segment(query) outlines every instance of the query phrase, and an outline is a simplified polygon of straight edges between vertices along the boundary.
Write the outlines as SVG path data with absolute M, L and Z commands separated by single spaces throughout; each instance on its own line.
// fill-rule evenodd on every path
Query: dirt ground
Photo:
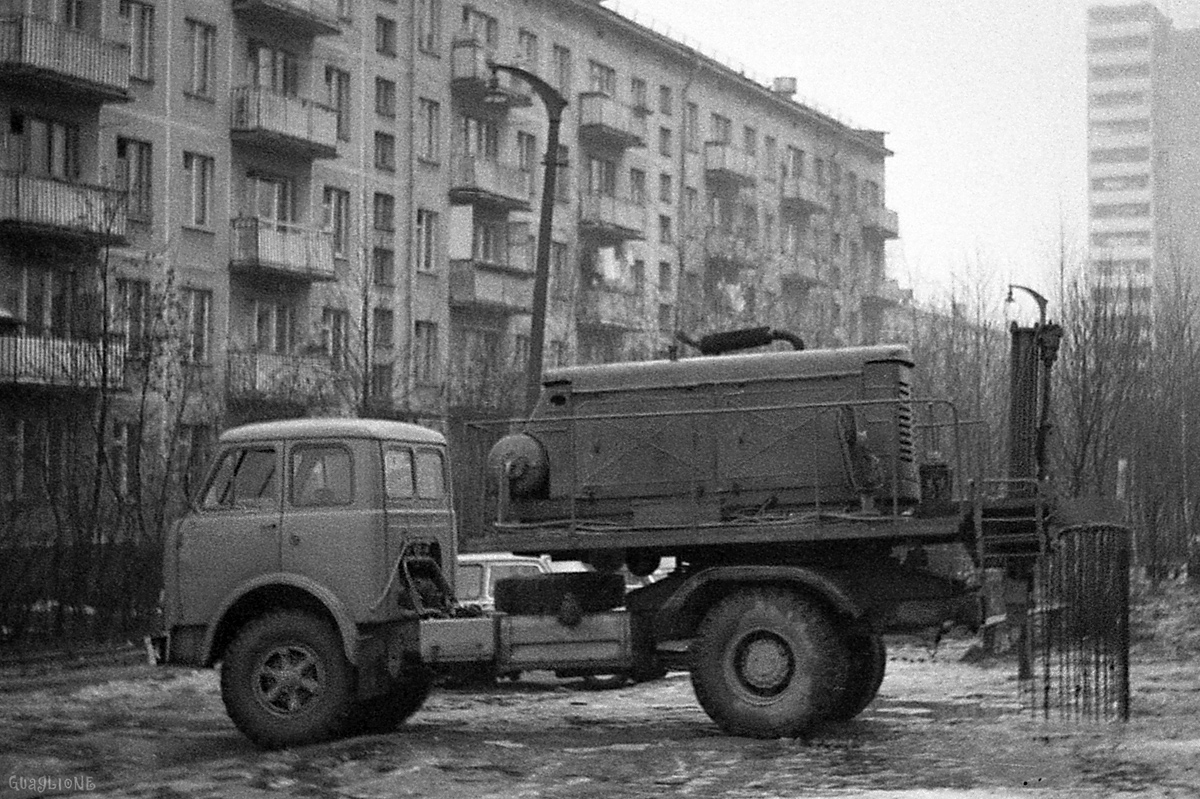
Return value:
M 614 690 L 594 690 L 541 673 L 483 689 L 437 690 L 419 713 L 397 733 L 268 753 L 255 750 L 223 714 L 215 672 L 133 666 L 100 668 L 26 676 L 0 674 L 0 798 L 76 794 L 145 797 L 426 797 L 456 799 L 479 797 L 906 797 L 1200 797 L 1200 663 L 1153 653 L 1137 660 L 1133 672 L 1133 719 L 1127 723 L 1075 723 L 1035 718 L 1022 705 L 1011 660 L 971 664 L 960 660 L 970 640 L 945 642 L 935 658 L 917 641 L 891 641 L 887 675 L 880 695 L 859 718 L 806 739 L 756 740 L 724 736 L 697 706 L 687 674 L 673 673 L 663 680 Z

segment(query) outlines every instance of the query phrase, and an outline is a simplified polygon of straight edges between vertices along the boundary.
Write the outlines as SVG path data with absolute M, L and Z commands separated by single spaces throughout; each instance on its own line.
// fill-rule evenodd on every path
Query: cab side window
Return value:
M 412 499 L 416 494 L 416 490 L 413 469 L 412 451 L 408 448 L 391 446 L 386 449 L 384 458 L 385 480 L 385 491 L 388 499 Z
M 350 452 L 345 447 L 329 445 L 296 446 L 291 452 L 291 504 L 300 507 L 315 507 L 351 504 L 353 498 L 353 478 Z
M 440 451 L 429 449 L 421 449 L 416 452 L 416 477 L 417 495 L 424 499 L 440 499 L 446 496 L 443 457 Z
M 276 452 L 272 447 L 235 448 L 224 453 L 204 496 L 202 507 L 207 510 L 236 509 L 254 509 L 269 510 L 278 507 L 279 499 L 278 480 L 276 474 Z
M 428 448 L 413 449 L 409 447 L 392 446 L 385 449 L 385 488 L 388 499 L 410 499 L 436 500 L 446 497 L 445 471 L 443 455 L 439 450 Z

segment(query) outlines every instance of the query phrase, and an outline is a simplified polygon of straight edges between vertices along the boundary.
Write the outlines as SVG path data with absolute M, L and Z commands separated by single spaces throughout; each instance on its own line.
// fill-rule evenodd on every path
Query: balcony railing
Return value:
M 480 37 L 469 32 L 461 32 L 451 43 L 451 75 L 453 92 L 467 104 L 481 103 L 486 99 L 489 106 L 499 109 L 528 106 L 532 104 L 531 88 L 522 80 L 508 73 L 497 75 L 495 86 L 491 84 L 492 74 L 487 64 L 488 58 L 495 58 L 495 54 Z M 536 68 L 519 59 L 514 64 L 536 72 Z M 508 58 L 500 59 L 507 63 L 512 63 Z
M 783 254 L 778 262 L 780 279 L 783 284 L 804 288 L 823 283 L 819 275 L 815 261 L 812 257 L 805 255 L 791 255 Z
M 902 305 L 910 300 L 912 295 L 912 290 L 901 288 L 895 279 L 885 278 L 875 282 L 863 291 L 862 299 L 864 303 L 890 307 L 894 307 Z
M 799 214 L 808 214 L 826 212 L 829 204 L 824 199 L 822 189 L 812 182 L 801 177 L 793 175 L 783 179 L 781 201 L 784 210 Z
M 124 241 L 127 227 L 127 213 L 122 193 L 111 189 L 12 172 L 0 172 L 0 225 L 45 235 L 59 235 L 117 243 Z
M 245 16 L 254 18 L 268 25 L 280 26 L 297 35 L 331 35 L 340 33 L 339 19 L 343 14 L 339 0 L 233 0 L 233 10 Z
M 125 346 L 123 342 L 111 341 L 106 346 L 99 342 L 47 336 L 16 336 L 0 336 L 0 383 L 68 387 L 81 389 L 120 388 L 124 385 L 124 368 Z
M 597 93 L 580 94 L 580 109 L 579 136 L 593 142 L 609 144 L 623 148 L 646 146 L 647 126 L 646 117 L 606 95 Z
M 711 230 L 707 236 L 705 246 L 708 257 L 741 268 L 761 266 L 764 255 L 762 249 L 754 239 L 744 234 L 717 230 Z
M 0 20 L 0 77 L 8 81 L 25 81 L 29 88 L 44 91 L 48 87 L 82 97 L 90 97 L 100 102 L 124 102 L 132 99 L 129 82 L 130 66 L 128 46 L 120 43 L 105 41 L 87 32 L 31 16 L 17 16 Z
M 285 223 L 251 217 L 243 217 L 232 220 L 231 269 L 250 275 L 261 273 L 310 281 L 336 280 L 332 239 L 330 231 L 317 230 L 293 223 Z
M 898 216 L 896 212 L 881 206 L 870 206 L 862 209 L 861 214 L 862 225 L 865 232 L 872 233 L 881 238 L 888 239 L 898 238 L 899 232 Z
M 227 393 L 231 397 L 257 396 L 300 400 L 318 397 L 330 391 L 341 372 L 329 356 L 298 355 L 234 351 L 229 354 L 227 376 Z
M 627 200 L 611 196 L 587 193 L 580 197 L 580 233 L 596 243 L 605 244 L 617 243 L 623 241 L 644 239 L 644 231 L 646 223 L 646 208 Z
M 450 198 L 452 202 L 460 204 L 482 203 L 502 206 L 510 210 L 528 210 L 530 206 L 532 172 L 522 171 L 517 166 L 482 157 L 458 154 L 453 157 L 451 167 Z
M 583 287 L 577 312 L 577 324 L 584 327 L 603 328 L 621 331 L 641 329 L 643 323 L 642 314 L 642 297 L 634 291 L 604 282 Z
M 262 87 L 244 86 L 234 90 L 231 108 L 231 133 L 235 139 L 273 149 L 285 148 L 309 158 L 331 158 L 337 156 L 337 115 L 335 110 L 309 100 L 283 95 Z
M 705 164 L 707 176 L 710 180 L 722 181 L 748 185 L 756 182 L 757 174 L 757 160 L 743 150 L 735 148 L 732 144 L 717 142 L 707 142 L 705 146 Z
M 474 308 L 509 313 L 528 313 L 532 306 L 532 293 L 533 287 L 530 274 L 517 274 L 489 269 L 474 260 L 451 260 L 449 277 L 449 292 L 451 304 L 462 308 Z

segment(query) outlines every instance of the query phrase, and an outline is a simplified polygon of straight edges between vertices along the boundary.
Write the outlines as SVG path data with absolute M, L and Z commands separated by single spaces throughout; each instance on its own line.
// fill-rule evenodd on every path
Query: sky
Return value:
M 890 274 L 925 299 L 939 299 L 966 287 L 1014 282 L 1050 290 L 1059 277 L 1060 253 L 1067 253 L 1068 263 L 1079 263 L 1086 241 L 1086 12 L 1091 0 L 643 0 L 609 0 L 604 4 L 767 82 L 776 75 L 797 77 L 797 100 L 809 102 L 855 126 L 887 132 L 887 205 L 898 213 L 901 238 L 887 245 Z M 1181 27 L 1200 22 L 1200 0 L 1164 0 L 1158 4 Z

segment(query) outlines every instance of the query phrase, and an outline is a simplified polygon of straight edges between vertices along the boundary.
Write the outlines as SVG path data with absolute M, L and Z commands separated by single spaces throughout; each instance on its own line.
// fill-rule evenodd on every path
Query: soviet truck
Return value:
M 970 477 L 969 452 L 951 404 L 916 395 L 911 352 L 899 345 L 804 351 L 800 340 L 761 330 L 702 341 L 706 356 L 549 370 L 537 406 L 525 420 L 469 426 L 452 453 L 442 433 L 408 423 L 361 419 L 310 419 L 257 423 L 224 432 L 199 503 L 172 531 L 165 552 L 165 634 L 156 640 L 163 663 L 220 667 L 222 700 L 237 727 L 262 747 L 288 746 L 352 733 L 390 731 L 420 708 L 440 672 L 480 666 L 501 674 L 548 668 L 562 675 L 609 673 L 649 679 L 668 669 L 689 669 L 698 702 L 724 732 L 755 737 L 797 736 L 827 722 L 852 719 L 874 699 L 885 673 L 884 633 L 981 622 L 978 570 L 997 557 L 1026 559 L 1043 547 L 1043 509 L 1035 453 L 1043 442 L 1038 428 L 1017 435 L 1010 460 L 1028 470 L 1007 481 L 1021 487 L 993 499 Z M 458 553 L 492 550 L 588 562 L 593 571 L 543 574 L 500 581 L 491 613 L 455 601 L 454 566 Z M 1058 338 L 1044 325 L 1025 332 L 1013 385 L 1025 419 L 1033 421 Z M 648 576 L 668 556 L 677 566 L 666 578 L 629 592 L 617 569 Z M 747 352 L 731 348 L 782 338 L 796 349 Z M 934 569 L 947 551 L 958 554 L 960 569 Z

